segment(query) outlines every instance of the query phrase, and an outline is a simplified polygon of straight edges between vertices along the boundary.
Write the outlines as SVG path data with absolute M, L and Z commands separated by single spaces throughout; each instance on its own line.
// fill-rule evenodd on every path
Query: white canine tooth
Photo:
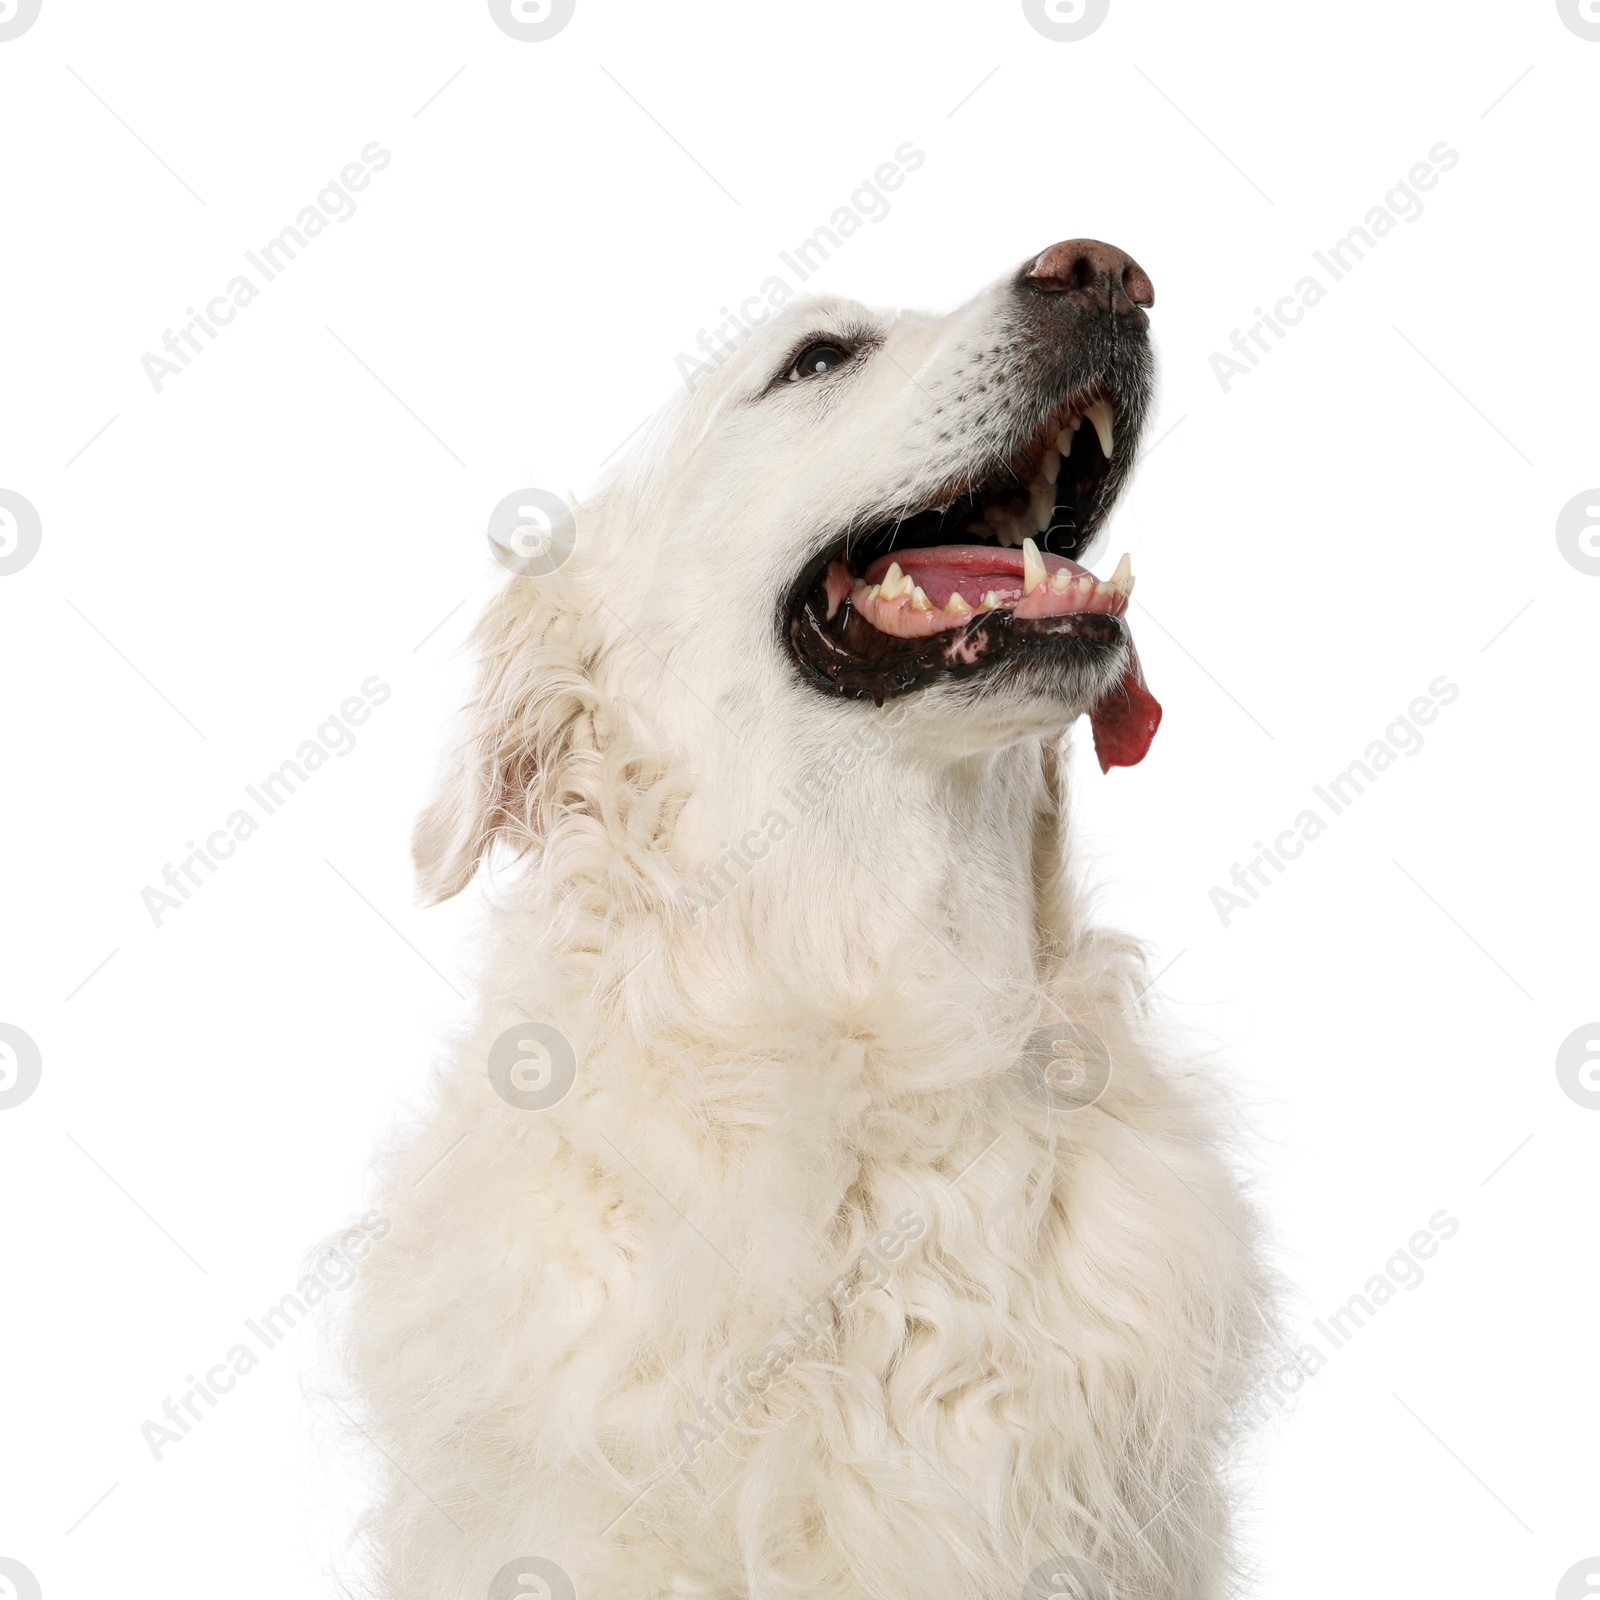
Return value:
M 984 595 L 982 603 L 984 609 L 991 610 L 1002 609 L 1002 603 L 995 591 L 991 590 Z
M 1054 485 L 1058 480 L 1061 462 L 1060 452 L 1056 449 L 1046 450 L 1041 466 L 1041 471 L 1045 482 L 1050 485 Z
M 1125 598 L 1131 598 L 1134 589 L 1135 581 L 1134 576 L 1129 575 L 1122 587 L 1121 592 Z
M 1041 482 L 1034 490 L 1030 503 L 1029 512 L 1034 531 L 1042 533 L 1048 529 L 1054 516 L 1054 494 L 1049 484 Z
M 1113 448 L 1113 415 L 1110 402 L 1102 398 L 1095 401 L 1085 414 L 1095 427 L 1102 453 L 1108 461 L 1112 458 Z
M 952 591 L 943 609 L 944 614 L 960 616 L 972 614 L 973 609 L 959 591 Z
M 910 609 L 918 611 L 931 611 L 933 607 L 930 599 L 920 585 L 913 585 L 910 603 Z
M 1070 568 L 1062 567 L 1050 576 L 1050 586 L 1052 590 L 1059 593 L 1064 591 L 1072 584 L 1073 576 Z
M 1025 538 L 1022 543 L 1023 561 L 1023 589 L 1025 595 L 1029 595 L 1046 582 L 1048 575 L 1037 546 L 1031 538 Z
M 1107 582 L 1113 587 L 1124 588 L 1131 582 L 1132 574 L 1130 556 L 1125 552 L 1120 559 L 1115 571 Z

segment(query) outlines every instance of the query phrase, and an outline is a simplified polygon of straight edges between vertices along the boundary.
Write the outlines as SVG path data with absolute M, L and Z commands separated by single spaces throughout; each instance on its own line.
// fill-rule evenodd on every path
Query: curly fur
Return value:
M 450 1048 L 426 1116 L 385 1154 L 378 1198 L 393 1231 L 363 1269 L 347 1331 L 353 1385 L 385 1484 L 368 1520 L 377 1591 L 391 1600 L 481 1600 L 507 1564 L 538 1556 L 559 1566 L 582 1600 L 1019 1599 L 1042 1563 L 1089 1562 L 1088 1593 L 1212 1600 L 1233 1588 L 1223 1439 L 1269 1329 L 1254 1223 L 1224 1154 L 1235 1120 L 1148 1017 L 1137 947 L 1091 925 L 1066 838 L 1063 738 L 1079 707 L 928 691 L 883 708 L 829 702 L 799 682 L 775 639 L 777 594 L 827 532 L 950 473 L 952 451 L 993 452 L 1002 381 L 961 389 L 959 352 L 978 346 L 1015 367 L 1028 353 L 987 332 L 1006 315 L 1000 287 L 944 319 L 883 316 L 829 302 L 791 308 L 660 420 L 651 438 L 579 512 L 577 553 L 555 576 L 512 579 L 479 626 L 480 676 L 456 762 L 416 834 L 424 890 L 443 898 L 497 858 L 476 1017 Z M 497 1095 L 485 1067 L 492 1041 L 520 1020 L 555 1026 L 579 1063 L 573 1089 L 547 1110 L 520 1110 Z M 866 326 L 896 360 L 813 399 L 767 393 L 770 373 L 808 330 Z M 1104 1040 L 1113 1072 L 1094 1104 L 1064 1111 L 1025 1071 L 1031 1040 L 1062 1017 Z M 777 810 L 796 823 L 712 902 L 695 870 Z

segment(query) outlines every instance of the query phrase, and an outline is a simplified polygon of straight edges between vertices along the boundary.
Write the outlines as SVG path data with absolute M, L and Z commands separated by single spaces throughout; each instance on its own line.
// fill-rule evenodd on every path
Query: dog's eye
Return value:
M 852 352 L 838 344 L 828 341 L 820 341 L 809 346 L 800 353 L 786 375 L 786 380 L 792 382 L 832 372 L 851 358 Z

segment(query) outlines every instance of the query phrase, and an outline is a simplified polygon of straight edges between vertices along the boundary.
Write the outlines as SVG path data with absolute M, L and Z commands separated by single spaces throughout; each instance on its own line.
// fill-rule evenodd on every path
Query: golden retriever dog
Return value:
M 449 1049 L 424 1118 L 386 1154 L 377 1200 L 393 1229 L 363 1268 L 347 1328 L 353 1388 L 384 1484 L 367 1523 L 378 1591 L 391 1600 L 670 1600 L 1209 1600 L 1235 1591 L 1226 1442 L 1272 1326 L 1255 1220 L 1230 1167 L 1228 1103 L 1151 1019 L 1139 946 L 1092 923 L 1068 826 L 1066 740 L 1086 715 L 1102 770 L 1138 763 L 1160 721 L 1129 632 L 1129 562 L 1101 580 L 1082 564 L 1133 463 L 1151 400 L 1150 279 L 1121 249 L 1079 238 L 1054 245 L 946 315 L 880 311 L 832 297 L 784 306 L 674 403 L 548 541 L 502 540 L 512 574 L 475 634 L 482 661 L 455 755 L 414 841 L 424 893 L 442 900 L 481 875 L 486 931 L 473 1021 Z

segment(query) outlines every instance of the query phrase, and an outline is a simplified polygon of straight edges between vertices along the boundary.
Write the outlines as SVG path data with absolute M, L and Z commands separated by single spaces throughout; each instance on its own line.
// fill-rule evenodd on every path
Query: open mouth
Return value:
M 1135 581 L 1125 555 L 1109 579 L 1099 579 L 1073 558 L 1086 550 L 1126 474 L 1131 437 L 1118 455 L 1116 398 L 1099 384 L 1056 406 L 1002 468 L 978 484 L 957 484 L 921 511 L 844 539 L 810 565 L 792 590 L 786 610 L 787 642 L 808 676 L 833 692 L 879 703 L 946 677 L 963 678 L 982 672 L 1060 686 L 1078 696 L 1088 684 L 1100 687 L 1088 707 L 1101 766 L 1132 765 L 1146 754 L 1160 720 L 1160 708 L 1146 687 L 1124 618 Z

